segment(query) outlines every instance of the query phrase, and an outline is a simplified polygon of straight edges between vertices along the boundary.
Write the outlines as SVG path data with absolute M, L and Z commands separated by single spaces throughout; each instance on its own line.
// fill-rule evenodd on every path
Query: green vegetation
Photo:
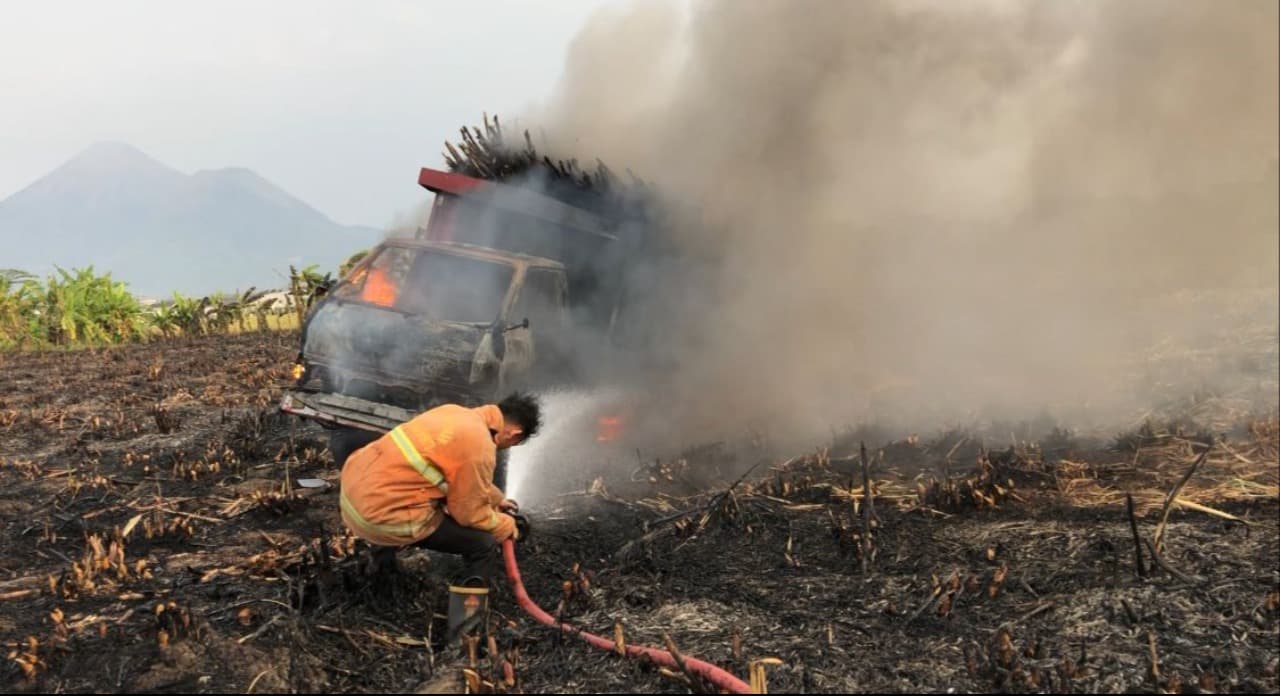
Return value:
M 338 274 L 339 278 L 343 278 L 347 276 L 350 271 L 361 261 L 369 255 L 369 249 L 356 252 L 345 261 L 339 268 Z
M 218 293 L 199 298 L 174 293 L 173 298 L 146 306 L 128 291 L 126 283 L 112 279 L 109 273 L 98 275 L 91 266 L 68 271 L 61 268 L 43 280 L 17 269 L 0 269 L 0 349 L 37 349 L 55 347 L 96 346 L 190 336 L 299 328 L 311 306 L 336 282 L 331 273 L 322 274 L 314 264 L 301 270 L 291 267 L 289 290 L 283 293 L 270 293 L 252 288 L 244 292 Z
M 15 270 L 0 271 L 0 346 L 27 346 L 91 344 L 96 345 L 122 342 L 144 338 L 147 328 L 146 318 L 137 299 L 127 291 L 125 284 L 111 279 L 110 274 L 97 275 L 91 267 L 69 271 L 60 268 L 42 283 L 31 275 Z

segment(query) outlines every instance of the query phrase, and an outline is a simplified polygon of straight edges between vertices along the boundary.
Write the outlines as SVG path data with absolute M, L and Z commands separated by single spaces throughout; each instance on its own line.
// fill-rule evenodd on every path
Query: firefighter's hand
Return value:
M 499 509 L 501 512 L 510 513 L 515 512 L 519 510 L 519 505 L 516 500 L 508 499 L 504 499 L 499 505 Z
M 498 525 L 493 529 L 492 533 L 498 542 L 500 543 L 509 538 L 515 540 L 519 540 L 519 530 L 516 521 L 512 516 L 505 514 L 498 514 Z
M 530 522 L 526 516 L 514 513 L 513 518 L 516 525 L 517 533 L 515 539 L 520 542 L 527 541 L 531 530 Z

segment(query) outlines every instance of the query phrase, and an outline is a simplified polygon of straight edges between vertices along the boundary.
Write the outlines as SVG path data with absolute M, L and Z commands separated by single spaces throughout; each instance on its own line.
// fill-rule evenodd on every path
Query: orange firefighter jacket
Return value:
M 350 455 L 342 470 L 339 502 L 343 521 L 358 536 L 376 545 L 399 546 L 415 543 L 433 534 L 447 514 L 462 526 L 491 532 L 501 542 L 515 533 L 515 519 L 497 510 L 505 495 L 492 484 L 497 453 L 493 434 L 504 426 L 503 414 L 495 404 L 470 409 L 459 405 L 444 405 L 425 412 Z

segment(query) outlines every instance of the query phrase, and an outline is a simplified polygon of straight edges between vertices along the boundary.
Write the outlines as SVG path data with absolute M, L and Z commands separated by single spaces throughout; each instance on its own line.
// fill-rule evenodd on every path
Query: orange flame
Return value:
M 606 416 L 598 418 L 598 433 L 596 438 L 598 442 L 608 442 L 613 441 L 617 438 L 621 431 L 623 426 L 623 419 L 619 416 Z

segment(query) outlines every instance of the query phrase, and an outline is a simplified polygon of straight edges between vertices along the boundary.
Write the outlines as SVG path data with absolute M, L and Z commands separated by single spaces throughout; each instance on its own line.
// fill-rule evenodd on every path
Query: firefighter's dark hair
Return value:
M 513 421 L 520 426 L 523 432 L 523 442 L 535 436 L 541 425 L 541 415 L 540 404 L 537 398 L 532 395 L 518 392 L 514 392 L 502 400 L 498 405 L 506 420 Z

